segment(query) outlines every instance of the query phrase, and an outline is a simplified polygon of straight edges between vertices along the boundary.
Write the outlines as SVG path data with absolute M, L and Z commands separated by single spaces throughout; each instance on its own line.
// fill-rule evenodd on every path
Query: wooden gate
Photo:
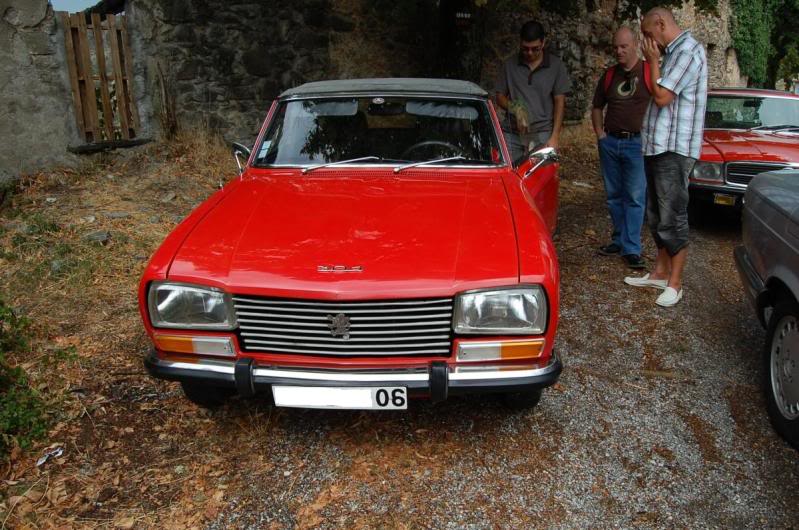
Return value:
M 109 143 L 134 139 L 141 128 L 132 93 L 132 63 L 125 16 L 106 15 L 103 21 L 98 13 L 91 14 L 91 23 L 87 24 L 86 15 L 82 13 L 72 14 L 60 11 L 59 15 L 64 30 L 67 60 L 78 129 L 88 144 Z

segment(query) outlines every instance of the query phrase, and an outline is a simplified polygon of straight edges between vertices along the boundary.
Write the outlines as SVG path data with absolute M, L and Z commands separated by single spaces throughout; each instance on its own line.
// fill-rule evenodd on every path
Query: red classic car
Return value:
M 556 382 L 562 365 L 553 348 L 558 316 L 558 262 L 550 236 L 557 220 L 557 161 L 553 149 L 541 149 L 512 165 L 491 101 L 479 86 L 464 81 L 420 79 L 368 79 L 309 83 L 282 93 L 272 105 L 253 150 L 238 146 L 248 156 L 237 177 L 195 209 L 165 240 L 144 271 L 139 293 L 141 315 L 154 347 L 144 363 L 154 377 L 180 381 L 189 400 L 212 407 L 232 394 L 271 393 L 276 405 L 308 408 L 405 409 L 411 396 L 441 401 L 451 394 L 498 391 L 513 405 L 535 406 L 543 388 Z
M 742 198 L 747 186 L 754 176 L 763 172 L 799 166 L 799 96 L 785 92 L 756 89 L 721 88 L 708 91 L 703 147 L 700 159 L 695 166 L 690 179 L 691 200 L 736 207 L 740 207 Z

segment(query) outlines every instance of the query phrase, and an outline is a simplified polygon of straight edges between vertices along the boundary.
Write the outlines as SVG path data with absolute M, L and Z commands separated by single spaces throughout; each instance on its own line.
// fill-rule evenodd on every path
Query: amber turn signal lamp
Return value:
M 165 335 L 157 334 L 153 336 L 155 344 L 158 349 L 165 352 L 223 356 L 234 357 L 235 353 L 232 342 L 230 338 L 216 337 L 206 337 L 175 335 Z
M 540 358 L 544 351 L 545 343 L 544 339 L 530 340 L 495 341 L 487 342 L 461 342 L 458 346 L 456 360 L 460 362 L 493 361 L 500 360 L 527 360 Z

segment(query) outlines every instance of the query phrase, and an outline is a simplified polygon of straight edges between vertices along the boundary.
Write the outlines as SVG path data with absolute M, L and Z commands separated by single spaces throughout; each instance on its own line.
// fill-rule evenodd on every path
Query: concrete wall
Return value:
M 0 182 L 27 173 L 55 165 L 72 164 L 76 159 L 67 152 L 67 146 L 80 144 L 72 106 L 62 32 L 58 30 L 53 11 L 46 0 L 0 0 L 0 140 Z

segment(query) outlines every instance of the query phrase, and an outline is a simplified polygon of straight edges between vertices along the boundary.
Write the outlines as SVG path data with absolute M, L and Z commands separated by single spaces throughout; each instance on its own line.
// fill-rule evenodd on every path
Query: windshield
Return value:
M 375 97 L 371 96 L 291 101 L 281 103 L 258 150 L 254 161 L 256 166 L 306 166 L 362 159 L 356 163 L 377 164 L 404 164 L 451 157 L 462 157 L 447 163 L 458 164 L 493 165 L 501 163 L 501 155 L 486 103 L 480 100 L 395 97 Z
M 712 129 L 748 129 L 757 127 L 766 129 L 799 126 L 799 99 L 772 97 L 765 97 L 749 96 L 741 97 L 709 95 L 707 101 L 705 128 Z

